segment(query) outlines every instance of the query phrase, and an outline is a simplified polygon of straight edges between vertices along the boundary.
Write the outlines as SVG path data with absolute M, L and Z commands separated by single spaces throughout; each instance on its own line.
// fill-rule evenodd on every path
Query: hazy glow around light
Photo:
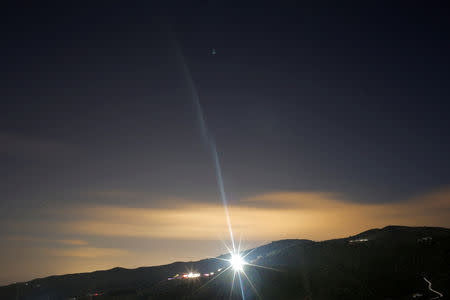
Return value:
M 238 271 L 243 271 L 243 267 L 246 263 L 244 259 L 238 254 L 232 254 L 231 256 L 230 263 L 233 269 L 233 270 Z

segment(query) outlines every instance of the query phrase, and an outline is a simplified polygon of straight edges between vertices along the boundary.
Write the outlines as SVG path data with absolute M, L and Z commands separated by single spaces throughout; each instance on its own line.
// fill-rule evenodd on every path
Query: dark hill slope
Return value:
M 382 229 L 372 229 L 348 238 L 319 242 L 303 240 L 283 240 L 256 248 L 246 257 L 250 262 L 270 269 L 246 266 L 245 271 L 262 299 L 411 299 L 414 292 L 422 294 L 424 300 L 435 296 L 428 291 L 423 275 L 433 282 L 433 288 L 447 296 L 450 292 L 450 230 L 442 228 L 389 226 Z M 82 296 L 96 291 L 106 292 L 104 296 L 94 297 L 100 299 L 229 299 L 232 272 L 227 272 L 219 277 L 205 278 L 197 280 L 176 280 L 168 281 L 167 277 L 177 273 L 195 270 L 203 273 L 228 266 L 226 261 L 208 259 L 195 262 L 184 263 L 180 262 L 164 266 L 140 268 L 132 270 L 118 268 L 90 273 L 55 276 L 31 281 L 27 287 L 22 283 L 0 288 L 0 299 L 65 299 L 76 296 L 80 299 L 90 299 Z M 252 287 L 246 283 L 246 278 L 243 276 L 245 299 L 258 299 Z M 237 279 L 231 298 L 240 299 L 240 293 L 237 289 Z

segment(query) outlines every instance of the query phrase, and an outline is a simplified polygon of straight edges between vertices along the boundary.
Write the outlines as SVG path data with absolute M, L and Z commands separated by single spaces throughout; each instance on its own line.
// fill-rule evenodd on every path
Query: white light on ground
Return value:
M 246 263 L 242 257 L 240 255 L 236 254 L 232 254 L 231 256 L 230 263 L 232 267 L 235 271 L 239 271 L 239 272 L 243 271 L 243 267 Z

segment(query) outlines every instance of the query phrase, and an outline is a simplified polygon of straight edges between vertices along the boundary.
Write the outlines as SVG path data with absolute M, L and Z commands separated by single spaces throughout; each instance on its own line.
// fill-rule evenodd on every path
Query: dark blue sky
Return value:
M 3 12 L 9 16 L 3 19 L 1 132 L 8 151 L 2 155 L 2 177 L 9 197 L 29 198 L 26 190 L 33 191 L 34 198 L 39 198 L 40 191 L 75 189 L 92 185 L 113 185 L 121 188 L 144 189 L 159 193 L 209 195 L 216 190 L 211 179 L 212 166 L 202 146 L 191 102 L 168 28 L 172 28 L 191 69 L 209 125 L 218 146 L 229 192 L 238 196 L 260 190 L 309 189 L 338 191 L 353 194 L 356 201 L 395 201 L 410 194 L 447 184 L 449 180 L 449 66 L 448 21 L 442 8 L 410 4 L 398 7 L 378 3 L 372 6 L 302 5 L 275 6 L 270 3 L 237 7 L 225 2 L 199 2 L 188 6 L 148 7 L 15 7 Z M 46 157 L 41 153 L 21 153 L 10 139 L 24 142 L 56 144 L 62 147 Z M 31 145 L 22 152 L 40 152 Z M 217 56 L 209 55 L 213 47 L 217 49 Z
M 437 4 L 405 2 L 399 6 L 383 1 L 354 4 L 282 4 L 261 1 L 239 5 L 224 1 L 190 1 L 183 4 L 171 2 L 163 6 L 136 4 L 124 6 L 115 4 L 65 7 L 66 3 L 44 7 L 41 3 L 2 8 L 0 116 L 0 205 L 3 219 L 19 218 L 33 214 L 38 209 L 70 205 L 101 203 L 131 206 L 164 206 L 164 199 L 174 197 L 213 203 L 219 202 L 213 163 L 201 137 L 191 96 L 176 53 L 178 44 L 191 71 L 210 130 L 214 137 L 222 164 L 226 189 L 232 203 L 256 194 L 278 191 L 336 192 L 349 201 L 368 203 L 397 202 L 447 186 L 450 181 L 450 148 L 449 21 L 447 10 Z M 99 197 L 97 191 L 113 191 L 139 194 L 147 197 Z

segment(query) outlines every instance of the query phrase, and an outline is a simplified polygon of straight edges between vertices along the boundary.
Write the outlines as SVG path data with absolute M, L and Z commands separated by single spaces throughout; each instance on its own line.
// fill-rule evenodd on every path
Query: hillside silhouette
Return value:
M 316 242 L 308 240 L 281 240 L 253 249 L 246 250 L 243 254 L 248 262 L 261 267 L 245 266 L 245 274 L 251 279 L 252 285 L 244 278 L 242 282 L 246 299 L 414 299 L 430 299 L 437 296 L 428 287 L 424 277 L 432 282 L 432 287 L 447 297 L 450 291 L 450 229 L 433 227 L 419 227 L 390 226 L 380 229 L 373 229 L 345 238 Z M 0 287 L 0 299 L 116 299 L 241 299 L 241 292 L 236 281 L 232 291 L 230 288 L 234 271 L 227 271 L 219 276 L 217 270 L 227 268 L 229 255 L 225 254 L 215 259 L 208 259 L 192 262 L 177 262 L 167 265 L 132 269 L 116 268 L 104 271 L 48 277 Z M 167 279 L 177 274 L 185 273 L 192 271 L 202 274 L 214 272 L 213 276 L 191 279 Z

